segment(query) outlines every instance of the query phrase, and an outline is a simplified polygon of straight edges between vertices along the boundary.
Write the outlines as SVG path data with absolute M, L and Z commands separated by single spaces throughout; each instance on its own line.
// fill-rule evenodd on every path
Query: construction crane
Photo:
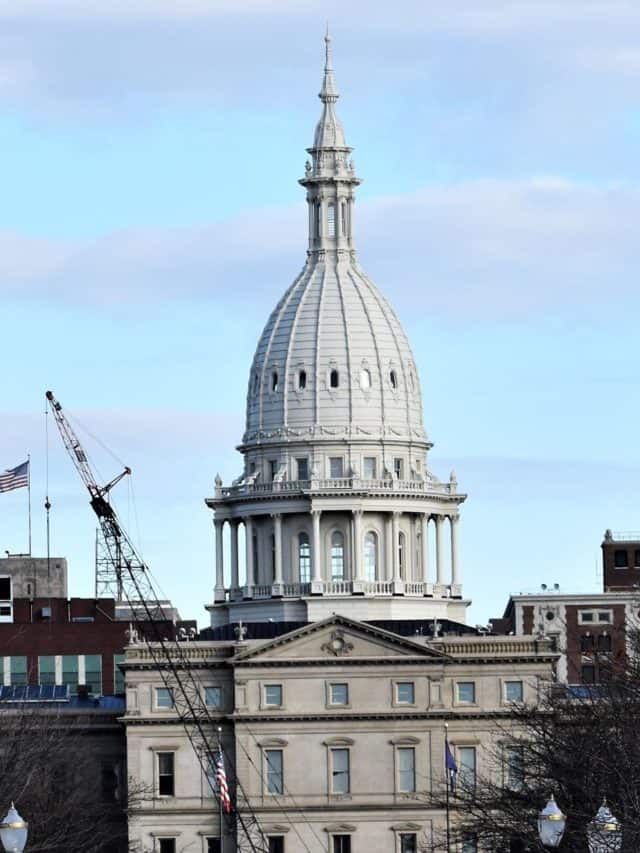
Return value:
M 137 552 L 118 518 L 109 496 L 114 486 L 131 473 L 131 469 L 127 467 L 103 487 L 99 485 L 81 443 L 52 392 L 47 390 L 46 398 L 66 449 L 90 495 L 90 503 L 99 521 L 106 558 L 113 571 L 112 578 L 117 600 L 126 602 L 131 609 L 132 619 L 145 643 L 164 686 L 172 693 L 175 711 L 181 722 L 219 807 L 221 840 L 224 832 L 223 819 L 229 836 L 235 835 L 237 853 L 269 853 L 269 845 L 236 773 L 235 784 L 235 807 L 228 812 L 223 809 L 214 771 L 216 758 L 222 751 L 219 736 L 221 719 L 213 719 L 205 702 L 204 692 L 193 670 L 193 659 L 187 655 L 187 644 L 177 636 L 167 637 L 166 625 L 170 620 L 154 588 L 148 568 Z

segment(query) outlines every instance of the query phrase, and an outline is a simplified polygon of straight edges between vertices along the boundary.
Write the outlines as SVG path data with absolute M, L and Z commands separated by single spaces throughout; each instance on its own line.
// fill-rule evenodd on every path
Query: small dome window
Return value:
M 363 390 L 367 390 L 371 388 L 371 374 L 369 370 L 363 367 L 360 374 L 360 385 Z
M 336 213 L 335 204 L 331 202 L 328 204 L 327 211 L 327 236 L 332 238 L 336 238 Z
M 330 388 L 334 389 L 339 387 L 339 374 L 338 370 L 334 369 L 330 371 Z
M 300 370 L 298 374 L 298 389 L 303 391 L 306 387 L 307 383 L 307 375 L 305 370 Z
M 271 386 L 272 392 L 276 392 L 278 389 L 279 379 L 277 370 L 272 372 L 271 382 Z
M 257 394 L 259 389 L 260 382 L 260 378 L 258 373 L 257 371 L 254 375 L 253 384 L 253 390 L 254 394 Z
M 392 369 L 390 372 L 389 376 L 390 382 L 392 389 L 397 390 L 398 386 L 398 382 L 397 375 L 396 371 Z

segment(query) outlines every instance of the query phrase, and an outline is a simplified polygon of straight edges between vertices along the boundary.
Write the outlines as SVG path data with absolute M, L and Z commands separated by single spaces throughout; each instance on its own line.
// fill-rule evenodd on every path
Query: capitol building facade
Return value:
M 355 190 L 359 181 L 336 109 L 338 95 L 327 36 L 320 116 L 301 183 L 306 191 L 309 235 L 305 266 L 273 310 L 260 337 L 249 373 L 245 432 L 241 441 L 242 473 L 229 485 L 216 478 L 214 494 L 206 500 L 215 524 L 215 579 L 206 638 L 188 644 L 188 657 L 220 733 L 236 814 L 251 816 L 254 836 L 249 839 L 234 816 L 222 819 L 204 774 L 146 645 L 131 642 L 125 660 L 128 773 L 145 791 L 130 811 L 130 839 L 135 849 L 160 853 L 431 853 L 444 850 L 445 814 L 436 804 L 447 785 L 444 760 L 445 726 L 460 772 L 470 781 L 496 771 L 491 761 L 497 721 L 508 722 L 514 702 L 535 702 L 542 684 L 551 678 L 557 657 L 546 640 L 527 636 L 489 636 L 466 624 L 458 544 L 460 505 L 465 501 L 453 474 L 442 482 L 430 471 L 419 372 L 406 335 L 387 299 L 362 270 L 355 250 Z M 477 853 L 475 837 L 455 838 L 451 851 Z

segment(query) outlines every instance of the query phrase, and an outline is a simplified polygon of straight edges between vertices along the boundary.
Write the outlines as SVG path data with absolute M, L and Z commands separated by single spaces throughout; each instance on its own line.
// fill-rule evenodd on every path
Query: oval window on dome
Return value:
M 305 370 L 300 370 L 298 374 L 298 390 L 302 390 L 306 389 L 307 381 L 307 375 Z
M 334 389 L 339 387 L 339 374 L 338 370 L 334 369 L 330 371 L 330 388 Z
M 389 376 L 390 382 L 392 389 L 397 390 L 398 386 L 398 380 L 396 371 L 392 369 L 390 372 Z
M 363 367 L 360 374 L 360 385 L 363 390 L 367 390 L 371 388 L 371 374 L 369 370 Z
M 278 389 L 279 379 L 277 370 L 272 372 L 271 382 L 271 386 L 272 392 L 276 392 Z

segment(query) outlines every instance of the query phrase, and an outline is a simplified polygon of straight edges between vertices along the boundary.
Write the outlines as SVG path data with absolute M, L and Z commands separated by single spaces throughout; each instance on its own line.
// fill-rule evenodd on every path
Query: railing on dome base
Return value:
M 445 483 L 433 479 L 421 480 L 367 479 L 351 478 L 317 479 L 292 481 L 286 480 L 263 483 L 242 482 L 231 486 L 217 485 L 215 492 L 216 499 L 250 497 L 266 497 L 276 495 L 344 493 L 355 493 L 359 492 L 379 494 L 446 495 L 458 495 L 456 480 Z
M 428 582 L 410 582 L 383 580 L 374 581 L 360 580 L 334 580 L 329 581 L 294 583 L 290 582 L 270 585 L 255 585 L 225 589 L 225 602 L 235 602 L 246 600 L 252 600 L 304 598 L 314 596 L 361 596 L 417 598 L 421 597 L 440 598 L 462 598 L 462 585 L 439 585 Z

